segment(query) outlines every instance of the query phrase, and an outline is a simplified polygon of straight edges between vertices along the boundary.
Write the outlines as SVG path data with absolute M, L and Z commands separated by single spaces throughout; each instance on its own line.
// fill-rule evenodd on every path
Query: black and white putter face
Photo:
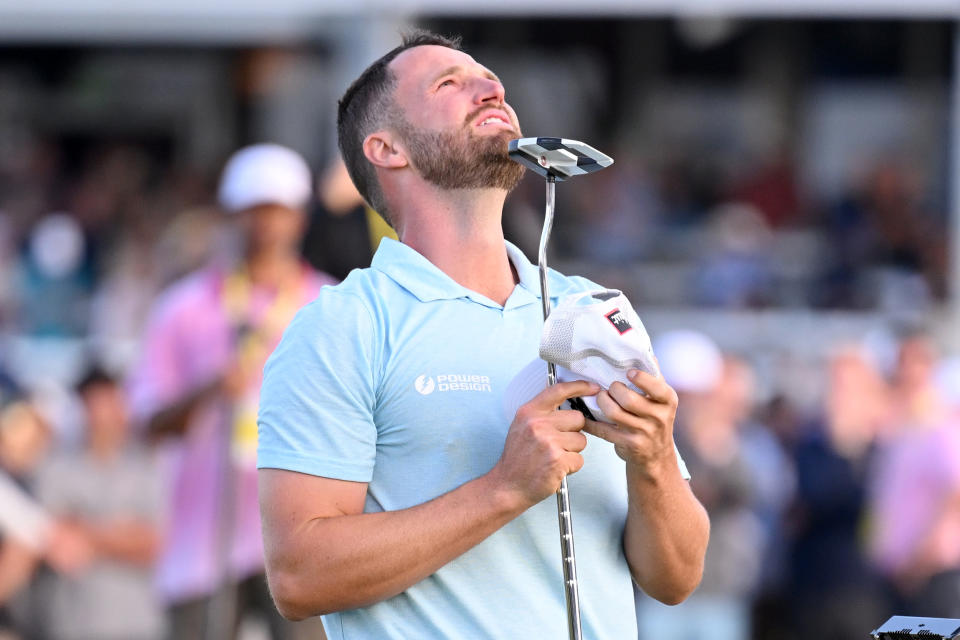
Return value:
M 512 159 L 544 177 L 552 176 L 559 182 L 571 177 L 591 173 L 607 167 L 613 163 L 613 159 L 590 146 L 575 140 L 547 137 L 533 138 L 511 139 L 508 153 Z

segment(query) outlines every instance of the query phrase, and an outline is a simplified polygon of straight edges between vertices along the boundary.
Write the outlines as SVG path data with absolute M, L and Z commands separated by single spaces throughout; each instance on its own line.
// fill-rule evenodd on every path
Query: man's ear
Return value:
M 388 131 L 378 131 L 367 136 L 363 143 L 363 150 L 366 157 L 374 166 L 391 169 L 407 167 L 409 163 L 406 153 L 393 134 Z

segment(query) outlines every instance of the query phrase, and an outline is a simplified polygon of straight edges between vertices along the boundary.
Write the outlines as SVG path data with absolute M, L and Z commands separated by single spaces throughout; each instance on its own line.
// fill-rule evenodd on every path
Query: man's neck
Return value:
M 502 305 L 510 296 L 517 281 L 516 273 L 507 257 L 501 223 L 502 209 L 506 193 L 501 190 L 462 190 L 454 191 L 432 190 L 431 197 L 419 199 L 425 206 L 410 207 L 401 214 L 400 240 L 420 253 L 460 285 L 481 294 Z

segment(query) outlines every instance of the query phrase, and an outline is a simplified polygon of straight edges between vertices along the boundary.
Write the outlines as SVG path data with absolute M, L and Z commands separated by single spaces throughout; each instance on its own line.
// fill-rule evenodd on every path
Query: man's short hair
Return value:
M 82 377 L 75 385 L 74 389 L 77 394 L 81 396 L 90 389 L 97 386 L 119 386 L 119 380 L 99 364 L 95 363 L 88 366 Z
M 427 45 L 435 45 L 461 51 L 461 38 L 449 38 L 427 31 L 419 30 L 404 35 L 401 44 L 371 64 L 351 85 L 338 103 L 338 144 L 350 177 L 361 195 L 388 223 L 393 224 L 374 167 L 366 158 L 363 151 L 363 140 L 372 132 L 394 122 L 400 116 L 393 98 L 396 79 L 388 67 L 389 63 L 401 53 L 410 48 Z

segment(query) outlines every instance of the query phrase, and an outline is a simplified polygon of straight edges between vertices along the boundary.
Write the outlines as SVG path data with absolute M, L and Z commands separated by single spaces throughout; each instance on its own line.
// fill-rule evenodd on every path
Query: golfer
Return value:
M 268 579 L 282 614 L 294 620 L 321 614 L 330 639 L 565 638 L 567 630 L 554 494 L 567 473 L 573 503 L 584 638 L 607 640 L 637 637 L 631 580 L 657 600 L 678 604 L 700 581 L 709 528 L 705 512 L 688 487 L 675 453 L 672 434 L 677 395 L 662 379 L 634 371 L 631 380 L 643 394 L 615 382 L 608 391 L 586 381 L 560 383 L 507 416 L 502 397 L 516 374 L 536 356 L 542 319 L 537 268 L 503 237 L 501 218 L 505 197 L 520 179 L 524 169 L 507 158 L 508 141 L 522 134 L 498 77 L 445 38 L 419 32 L 371 65 L 349 88 L 339 104 L 339 142 L 350 175 L 367 202 L 393 224 L 401 241 L 382 240 L 369 269 L 354 270 L 340 286 L 323 288 L 317 299 L 299 312 L 266 366 L 260 404 L 258 466 Z M 586 420 L 579 412 L 557 408 L 569 397 L 593 395 L 613 425 Z M 550 292 L 558 298 L 600 287 L 586 279 L 550 272 Z

